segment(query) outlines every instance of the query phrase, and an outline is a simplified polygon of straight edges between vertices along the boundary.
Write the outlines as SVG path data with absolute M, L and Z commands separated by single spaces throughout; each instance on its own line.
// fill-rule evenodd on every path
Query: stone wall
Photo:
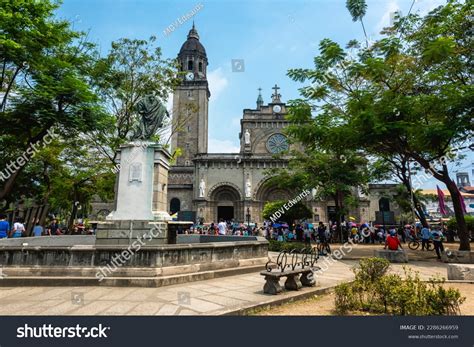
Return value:
M 219 268 L 236 267 L 242 260 L 251 259 L 266 259 L 268 252 L 268 242 L 261 237 L 250 241 L 219 242 L 205 243 L 193 243 L 157 246 L 143 246 L 128 260 L 123 263 L 122 267 L 147 268 L 157 268 L 187 266 L 199 264 L 201 269 L 211 268 L 213 263 L 219 264 Z M 0 246 L 0 266 L 8 267 L 12 266 L 67 267 L 102 267 L 113 264 L 114 260 L 124 252 L 129 252 L 129 246 L 122 245 L 112 246 L 84 245 L 80 246 L 63 247 L 29 246 Z

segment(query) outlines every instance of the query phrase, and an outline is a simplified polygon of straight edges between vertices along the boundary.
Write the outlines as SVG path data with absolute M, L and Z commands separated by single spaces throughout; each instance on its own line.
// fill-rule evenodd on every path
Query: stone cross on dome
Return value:
M 272 95 L 272 103 L 280 103 L 281 94 L 278 93 L 278 90 L 281 88 L 277 86 L 277 84 L 275 84 L 275 85 L 272 89 L 276 92 L 273 94 Z

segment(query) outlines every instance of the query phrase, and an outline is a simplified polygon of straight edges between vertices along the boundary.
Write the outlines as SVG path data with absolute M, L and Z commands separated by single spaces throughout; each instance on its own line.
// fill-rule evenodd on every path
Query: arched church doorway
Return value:
M 239 220 L 240 212 L 240 194 L 234 187 L 226 185 L 222 185 L 214 190 L 211 195 L 211 200 L 214 208 L 215 223 L 221 219 L 228 221 L 235 220 Z
M 179 211 L 180 211 L 181 207 L 181 203 L 179 199 L 177 198 L 172 198 L 170 201 L 170 214 L 173 214 Z
M 257 203 L 256 208 L 254 213 L 255 217 L 255 221 L 261 223 L 263 222 L 263 211 L 264 207 L 267 202 L 271 202 L 279 200 L 282 201 L 287 201 L 293 197 L 295 197 L 289 189 L 282 188 L 270 183 L 268 180 L 264 180 L 257 187 L 256 195 L 255 195 Z
M 289 200 L 292 196 L 291 192 L 287 189 L 278 187 L 269 183 L 265 182 L 259 186 L 256 195 L 256 200 L 261 201 L 264 205 L 266 202 L 280 200 L 286 201 Z

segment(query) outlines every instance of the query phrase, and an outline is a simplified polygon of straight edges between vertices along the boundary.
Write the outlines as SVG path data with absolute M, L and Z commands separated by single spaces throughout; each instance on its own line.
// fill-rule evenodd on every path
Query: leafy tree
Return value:
M 281 219 L 292 223 L 296 220 L 300 220 L 307 219 L 312 217 L 312 212 L 305 204 L 300 201 L 289 207 L 288 201 L 278 200 L 265 203 L 262 214 L 265 219 L 269 219 L 273 214 L 279 210 L 284 212 Z M 290 208 L 285 208 L 285 205 Z
M 395 189 L 394 199 L 402 211 L 406 213 L 412 212 L 414 206 L 415 210 L 414 211 L 419 219 L 423 226 L 428 226 L 424 210 L 424 207 L 427 200 L 427 197 L 422 194 L 422 190 L 420 189 L 414 191 L 412 190 L 407 190 L 405 185 L 401 184 Z
M 153 94 L 165 103 L 170 93 L 180 82 L 180 75 L 176 61 L 168 59 L 162 59 L 161 48 L 154 45 L 157 38 L 152 36 L 149 40 L 143 40 L 123 38 L 112 43 L 110 51 L 105 58 L 98 58 L 93 72 L 96 89 L 109 113 L 113 118 L 113 126 L 96 131 L 90 138 L 96 144 L 98 149 L 115 164 L 116 154 L 116 149 L 127 140 L 136 122 L 136 105 L 146 95 Z
M 0 63 L 2 70 L 0 79 L 2 99 L 0 111 L 0 119 L 2 126 L 0 130 L 0 163 L 3 168 L 21 156 L 28 150 L 26 163 L 16 169 L 2 184 L 0 191 L 0 200 L 13 201 L 16 197 L 12 195 L 15 184 L 21 174 L 29 166 L 34 146 L 44 147 L 46 135 L 53 130 L 59 136 L 65 138 L 74 138 L 78 134 L 104 126 L 104 113 L 96 96 L 90 86 L 90 68 L 93 61 L 91 54 L 92 45 L 84 41 L 84 34 L 70 30 L 69 22 L 54 20 L 54 10 L 59 6 L 57 2 L 27 0 L 21 1 L 7 0 L 2 2 L 0 13 Z
M 465 215 L 464 217 L 466 225 L 472 239 L 474 239 L 474 216 Z M 458 231 L 458 227 L 456 218 L 452 218 L 447 222 L 447 226 L 450 231 Z
M 365 16 L 367 9 L 367 5 L 365 0 L 347 0 L 346 3 L 346 7 L 350 13 L 354 22 L 359 21 L 360 21 L 364 34 L 366 41 L 367 46 L 369 45 L 367 36 L 365 28 L 363 21 L 363 17 Z
M 320 42 L 320 55 L 316 57 L 314 69 L 292 69 L 287 74 L 296 81 L 309 81 L 312 85 L 301 88 L 301 93 L 305 100 L 299 108 L 312 107 L 317 116 L 300 111 L 297 121 L 302 124 L 306 123 L 307 127 L 304 131 L 307 142 L 324 140 L 331 143 L 331 137 L 325 136 L 327 132 L 344 136 L 333 136 L 331 145 L 357 149 L 376 156 L 389 157 L 404 155 L 413 160 L 422 168 L 431 172 L 436 179 L 444 183 L 451 194 L 458 226 L 461 250 L 470 250 L 469 239 L 460 202 L 460 194 L 448 171 L 447 161 L 457 158 L 454 149 L 460 146 L 473 135 L 472 111 L 474 98 L 472 53 L 473 47 L 471 38 L 466 33 L 473 27 L 468 18 L 474 6 L 471 2 L 449 0 L 445 6 L 440 6 L 424 17 L 412 14 L 397 21 L 383 32 L 384 36 L 368 48 L 362 48 L 354 41 L 350 42 L 346 49 L 355 50 L 356 54 L 350 54 L 338 44 L 328 39 Z
M 316 139 L 307 131 L 311 129 L 307 120 L 311 118 L 311 110 L 307 105 L 303 105 L 301 100 L 290 101 L 290 109 L 287 118 L 291 123 L 285 130 L 291 141 L 303 146 L 305 150 L 292 150 L 287 168 L 272 172 L 273 176 L 270 181 L 283 187 L 291 187 L 298 190 L 306 189 L 310 190 L 316 189 L 316 198 L 333 199 L 335 206 L 338 226 L 340 226 L 344 215 L 348 214 L 348 208 L 357 205 L 353 195 L 358 188 L 366 192 L 369 179 L 373 174 L 370 170 L 367 160 L 362 156 L 354 151 L 341 147 L 328 145 L 333 142 L 326 139 L 341 136 L 327 127 L 323 137 Z
M 378 166 L 379 170 L 382 170 L 381 174 L 385 178 L 394 178 L 401 182 L 401 185 L 397 187 L 395 198 L 396 201 L 403 211 L 408 213 L 414 211 L 417 217 L 423 225 L 427 227 L 428 225 L 424 211 L 423 204 L 426 199 L 421 193 L 421 189 L 415 189 L 412 187 L 411 176 L 417 171 L 409 168 L 410 158 L 404 154 L 395 154 L 393 155 L 382 155 L 374 166 Z

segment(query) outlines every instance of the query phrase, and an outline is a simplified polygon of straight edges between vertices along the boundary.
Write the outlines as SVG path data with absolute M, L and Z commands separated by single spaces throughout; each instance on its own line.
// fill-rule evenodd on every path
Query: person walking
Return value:
M 443 244 L 444 236 L 441 230 L 439 229 L 435 230 L 434 230 L 431 235 L 433 240 L 434 247 L 437 255 L 438 260 L 441 260 L 441 252 L 444 252 L 444 248 Z
M 226 229 L 227 225 L 222 218 L 221 220 L 220 218 L 220 222 L 218 224 L 218 231 L 219 235 L 226 235 Z
M 6 220 L 6 216 L 2 214 L 1 216 L 0 214 L 0 239 L 9 237 L 8 236 L 8 234 L 10 230 L 10 223 Z
M 424 250 L 426 245 L 426 250 L 428 250 L 428 247 L 429 241 L 431 237 L 431 232 L 429 228 L 430 227 L 424 227 L 421 229 L 422 243 L 422 250 Z
M 44 231 L 43 227 L 40 225 L 39 220 L 37 220 L 33 229 L 33 236 L 42 236 L 42 235 Z
M 303 229 L 300 224 L 297 224 L 295 228 L 294 228 L 296 236 L 298 242 L 303 242 L 303 236 L 304 234 Z
M 327 242 L 326 227 L 323 222 L 319 222 L 318 229 L 317 227 L 318 233 L 319 242 L 318 247 L 318 251 L 319 255 L 323 255 L 326 256 L 330 251 L 329 246 Z M 325 254 L 324 251 L 328 251 Z
M 12 235 L 10 235 L 14 238 L 18 238 L 24 236 L 26 230 L 21 218 L 17 218 L 12 230 Z

